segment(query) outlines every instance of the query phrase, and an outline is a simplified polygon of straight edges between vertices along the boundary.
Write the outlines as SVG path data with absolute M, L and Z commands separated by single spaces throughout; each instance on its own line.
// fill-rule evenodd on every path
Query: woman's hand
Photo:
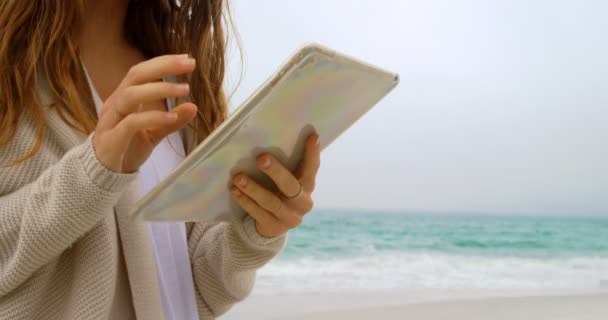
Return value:
M 233 180 L 234 184 L 231 188 L 231 193 L 236 201 L 256 222 L 256 228 L 258 233 L 266 237 L 273 237 L 281 235 L 301 224 L 304 215 L 313 209 L 313 201 L 311 195 L 314 190 L 316 177 L 320 164 L 320 150 L 318 142 L 318 136 L 315 132 L 307 140 L 304 159 L 300 163 L 298 167 L 293 174 L 271 155 L 265 154 L 259 156 L 256 163 L 258 167 L 272 179 L 278 188 L 279 192 L 272 192 L 258 184 L 252 179 L 242 173 L 235 175 Z
M 150 155 L 156 145 L 165 137 L 171 133 L 178 130 L 191 121 L 196 114 L 197 109 L 193 103 L 185 103 L 178 106 L 169 112 L 164 109 L 159 109 L 158 100 L 163 101 L 168 97 L 181 97 L 187 95 L 190 91 L 188 84 L 181 84 L 171 83 L 160 81 L 164 76 L 179 75 L 192 72 L 195 67 L 195 60 L 185 55 L 164 55 L 140 63 L 132 67 L 113 94 L 106 100 L 100 114 L 99 120 L 92 141 L 98 160 L 109 169 L 116 172 L 125 173 L 136 172 Z

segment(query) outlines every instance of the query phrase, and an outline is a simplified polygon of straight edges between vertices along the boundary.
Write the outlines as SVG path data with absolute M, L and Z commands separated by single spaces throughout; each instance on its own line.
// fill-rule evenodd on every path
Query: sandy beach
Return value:
M 342 311 L 319 313 L 290 317 L 282 319 L 315 319 L 319 320 L 328 319 L 414 319 L 486 319 L 501 320 L 522 319 L 583 320 L 603 320 L 608 319 L 608 295 L 599 295 L 532 297 L 497 298 L 439 302 L 385 307 L 357 309 Z
M 508 319 L 595 320 L 608 320 L 608 293 L 557 295 L 538 295 L 513 297 L 505 296 L 486 298 L 472 298 L 475 294 L 464 294 L 456 298 L 422 293 L 418 295 L 370 294 L 333 294 L 265 297 L 254 296 L 237 307 L 221 319 L 285 319 L 289 320 L 360 319 L 436 319 L 467 320 L 483 319 L 504 320 Z

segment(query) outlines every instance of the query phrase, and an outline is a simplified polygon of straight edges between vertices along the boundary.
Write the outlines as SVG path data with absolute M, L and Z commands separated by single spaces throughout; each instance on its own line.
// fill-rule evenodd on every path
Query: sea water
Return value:
M 255 289 L 257 293 L 366 292 L 380 290 L 438 289 L 461 290 L 608 290 L 608 217 L 588 217 L 514 216 L 451 214 L 410 214 L 369 210 L 329 210 L 317 209 L 306 216 L 303 224 L 290 232 L 287 246 L 281 254 L 259 271 Z

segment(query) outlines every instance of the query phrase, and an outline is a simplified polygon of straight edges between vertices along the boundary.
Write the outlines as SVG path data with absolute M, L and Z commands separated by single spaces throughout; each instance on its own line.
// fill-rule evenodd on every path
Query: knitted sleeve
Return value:
M 209 224 L 200 222 L 187 224 L 188 232 L 189 253 L 191 257 L 193 274 L 197 296 L 197 303 L 201 319 L 213 319 L 229 310 L 232 305 L 246 298 L 253 288 L 256 271 L 282 250 L 286 243 L 287 235 L 270 238 L 263 237 L 256 231 L 255 222 L 249 215 L 238 221 Z
M 31 158 L 15 166 L 0 168 L 0 298 L 9 294 L 23 283 L 42 266 L 58 256 L 80 237 L 90 230 L 110 212 L 124 190 L 136 177 L 137 173 L 119 174 L 106 169 L 97 159 L 93 150 L 91 134 L 84 143 L 69 150 L 59 161 L 41 156 Z M 17 135 L 11 142 L 0 148 L 0 164 L 4 165 L 24 149 L 24 145 L 31 145 L 35 135 Z M 14 186 L 15 181 L 29 180 L 22 178 L 33 172 L 42 172 L 28 183 L 18 187 Z

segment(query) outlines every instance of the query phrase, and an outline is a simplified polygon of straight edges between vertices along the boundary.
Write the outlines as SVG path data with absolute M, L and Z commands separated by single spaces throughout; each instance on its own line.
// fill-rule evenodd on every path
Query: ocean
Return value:
M 389 212 L 354 210 L 333 210 L 315 209 L 305 217 L 303 224 L 290 232 L 287 246 L 281 254 L 259 270 L 255 288 L 256 294 L 284 294 L 294 293 L 396 291 L 417 289 L 527 291 L 566 290 L 589 291 L 608 290 L 608 217 L 576 217 L 404 214 Z

